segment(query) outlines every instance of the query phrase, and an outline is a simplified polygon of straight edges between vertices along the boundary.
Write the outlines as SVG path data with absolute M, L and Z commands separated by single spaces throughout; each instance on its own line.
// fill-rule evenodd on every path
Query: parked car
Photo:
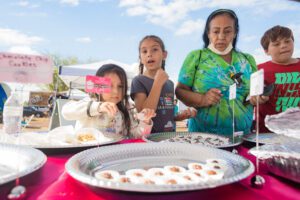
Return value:
M 49 112 L 49 107 L 45 106 L 31 106 L 33 107 L 37 110 L 45 113 L 48 112 Z
M 23 108 L 23 116 L 29 116 L 34 115 L 36 117 L 44 117 L 48 115 L 46 113 L 39 110 L 35 107 L 33 106 L 27 106 Z

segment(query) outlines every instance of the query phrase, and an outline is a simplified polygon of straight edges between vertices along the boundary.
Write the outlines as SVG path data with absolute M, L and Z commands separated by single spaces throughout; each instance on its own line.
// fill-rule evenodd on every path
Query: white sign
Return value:
M 230 84 L 229 93 L 229 100 L 236 99 L 236 84 L 235 83 L 231 85 Z
M 4 81 L 8 82 L 25 83 L 51 83 L 53 78 L 53 63 L 51 59 L 46 56 L 32 55 L 17 54 L 9 53 L 0 53 L 0 82 L 4 82 Z
M 250 81 L 250 96 L 254 96 L 261 95 L 263 93 L 264 85 L 264 71 L 265 70 L 261 69 L 260 70 L 256 72 L 251 74 Z

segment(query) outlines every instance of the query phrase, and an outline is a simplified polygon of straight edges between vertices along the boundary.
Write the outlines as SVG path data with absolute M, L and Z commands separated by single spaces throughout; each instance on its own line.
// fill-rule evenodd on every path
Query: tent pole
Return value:
M 69 90 L 68 99 L 69 99 L 71 95 L 72 85 L 70 80 L 69 86 Z

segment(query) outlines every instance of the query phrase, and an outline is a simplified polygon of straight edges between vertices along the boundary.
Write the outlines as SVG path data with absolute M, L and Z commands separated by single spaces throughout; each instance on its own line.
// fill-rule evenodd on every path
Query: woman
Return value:
M 215 133 L 230 136 L 235 132 L 242 131 L 246 134 L 250 132 L 253 116 L 253 108 L 246 99 L 249 93 L 250 74 L 257 70 L 256 64 L 254 58 L 248 54 L 242 53 L 236 49 L 236 45 L 239 29 L 238 19 L 234 11 L 226 9 L 220 9 L 211 13 L 207 19 L 203 35 L 204 49 L 191 51 L 186 58 L 180 71 L 178 83 L 175 91 L 177 98 L 189 106 L 195 107 L 198 111 L 197 116 L 189 120 L 189 131 L 195 131 Z M 236 97 L 233 104 L 229 99 L 229 86 L 235 83 L 237 84 Z M 233 107 L 234 109 L 234 131 L 233 128 Z

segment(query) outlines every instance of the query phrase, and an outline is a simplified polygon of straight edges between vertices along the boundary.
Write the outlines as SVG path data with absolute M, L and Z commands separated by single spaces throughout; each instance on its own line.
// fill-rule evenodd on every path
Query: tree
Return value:
M 78 60 L 77 57 L 73 57 L 63 58 L 61 56 L 53 54 L 47 55 L 52 58 L 54 66 L 53 81 L 52 83 L 44 85 L 44 86 L 47 90 L 54 91 L 56 91 L 55 90 L 57 86 L 57 92 L 63 92 L 69 90 L 69 88 L 59 76 L 59 66 L 67 65 L 71 65 L 78 64 Z

